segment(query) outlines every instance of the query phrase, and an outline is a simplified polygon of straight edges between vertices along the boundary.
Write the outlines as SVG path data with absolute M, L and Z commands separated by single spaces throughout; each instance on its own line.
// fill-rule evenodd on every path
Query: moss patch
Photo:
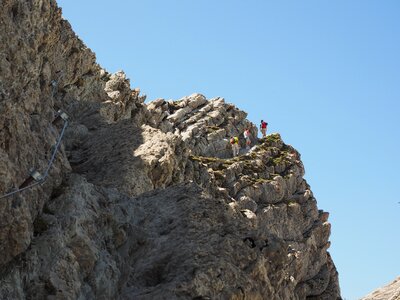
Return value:
M 223 180 L 225 177 L 225 170 L 236 163 L 240 165 L 242 169 L 242 176 L 246 177 L 244 181 L 254 184 L 262 184 L 267 182 L 271 182 L 274 177 L 278 175 L 284 177 L 288 175 L 290 170 L 295 164 L 291 156 L 292 154 L 296 152 L 292 147 L 283 143 L 279 134 L 272 134 L 260 140 L 263 143 L 259 145 L 250 153 L 236 157 L 224 159 L 214 157 L 190 156 L 191 160 L 203 164 L 208 168 L 213 170 L 214 175 L 217 180 Z M 270 173 L 266 172 L 270 167 L 277 168 L 281 171 L 280 174 Z M 218 130 L 222 128 L 215 126 L 209 126 L 210 130 Z
M 278 134 L 271 134 L 265 137 L 265 142 L 269 143 L 274 142 L 282 142 L 281 136 Z
M 270 182 L 273 180 L 262 178 L 258 178 L 253 181 L 256 183 L 261 184 Z
M 217 126 L 207 126 L 206 128 L 208 133 L 210 133 L 220 130 L 221 128 Z
M 225 179 L 225 176 L 223 172 L 219 170 L 215 171 L 213 171 L 213 173 L 215 177 L 217 180 L 221 180 Z

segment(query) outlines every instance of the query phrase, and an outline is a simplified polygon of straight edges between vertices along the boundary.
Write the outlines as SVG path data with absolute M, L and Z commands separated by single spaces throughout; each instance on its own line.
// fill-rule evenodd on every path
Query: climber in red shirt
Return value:
M 265 120 L 261 120 L 260 128 L 262 135 L 262 137 L 266 137 L 267 125 L 269 124 L 266 122 L 263 121 Z

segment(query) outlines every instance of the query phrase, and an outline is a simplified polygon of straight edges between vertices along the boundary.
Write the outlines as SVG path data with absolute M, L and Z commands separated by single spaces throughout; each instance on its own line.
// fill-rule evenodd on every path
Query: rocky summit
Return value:
M 247 114 L 220 97 L 209 99 L 200 94 L 194 94 L 175 101 L 160 99 L 145 103 L 146 98 L 138 88 L 133 88 L 123 72 L 110 74 L 96 63 L 95 56 L 73 32 L 69 23 L 63 19 L 61 10 L 53 0 L 0 0 L 0 214 L 0 299 L 340 299 L 338 274 L 328 251 L 331 225 L 328 221 L 328 213 L 318 209 L 316 200 L 304 177 L 304 168 L 297 150 L 283 142 L 279 134 L 271 134 L 262 139 L 257 139 L 257 127 L 246 119 Z M 244 146 L 243 131 L 248 127 L 252 135 L 252 149 L 233 158 L 229 139 L 232 135 L 240 137 L 240 144 Z

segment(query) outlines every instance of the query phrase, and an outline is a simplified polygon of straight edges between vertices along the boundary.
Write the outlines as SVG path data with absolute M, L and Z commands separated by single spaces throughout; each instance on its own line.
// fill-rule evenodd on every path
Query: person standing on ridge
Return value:
M 263 121 L 265 120 L 261 120 L 260 129 L 262 133 L 262 137 L 265 138 L 266 136 L 267 127 L 268 123 L 266 122 Z
M 232 146 L 233 156 L 234 157 L 239 155 L 240 146 L 239 145 L 239 141 L 238 137 L 234 137 L 232 136 L 230 140 L 231 146 Z
M 250 136 L 251 138 L 251 134 L 249 129 L 247 127 L 244 132 L 244 137 L 246 141 L 246 149 L 250 149 L 251 141 Z

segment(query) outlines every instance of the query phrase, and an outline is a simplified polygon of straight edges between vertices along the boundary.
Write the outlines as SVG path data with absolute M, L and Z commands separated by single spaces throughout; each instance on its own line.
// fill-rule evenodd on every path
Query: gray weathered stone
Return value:
M 361 299 L 362 300 L 396 300 L 400 299 L 400 277 L 399 277 L 389 284 L 374 291 Z
M 75 35 L 54 1 L 34 1 L 3 0 L 0 17 L 0 195 L 16 188 L 27 178 L 30 167 L 45 173 L 52 149 L 63 124 L 52 124 L 56 110 L 61 109 L 68 114 L 70 123 L 46 183 L 0 201 L 0 268 L 0 299 L 316 299 L 341 299 L 337 271 L 328 252 L 330 230 L 329 215 L 318 208 L 310 187 L 304 179 L 304 168 L 297 151 L 284 143 L 277 133 L 258 141 L 256 126 L 246 119 L 247 114 L 219 97 L 207 100 L 202 94 L 193 94 L 177 101 L 158 99 L 148 104 L 138 88 L 131 89 L 129 80 L 122 71 L 110 74 L 97 65 L 94 54 Z M 245 127 L 252 131 L 252 151 L 242 150 L 240 157 L 232 158 L 229 136 L 238 136 L 243 147 Z

